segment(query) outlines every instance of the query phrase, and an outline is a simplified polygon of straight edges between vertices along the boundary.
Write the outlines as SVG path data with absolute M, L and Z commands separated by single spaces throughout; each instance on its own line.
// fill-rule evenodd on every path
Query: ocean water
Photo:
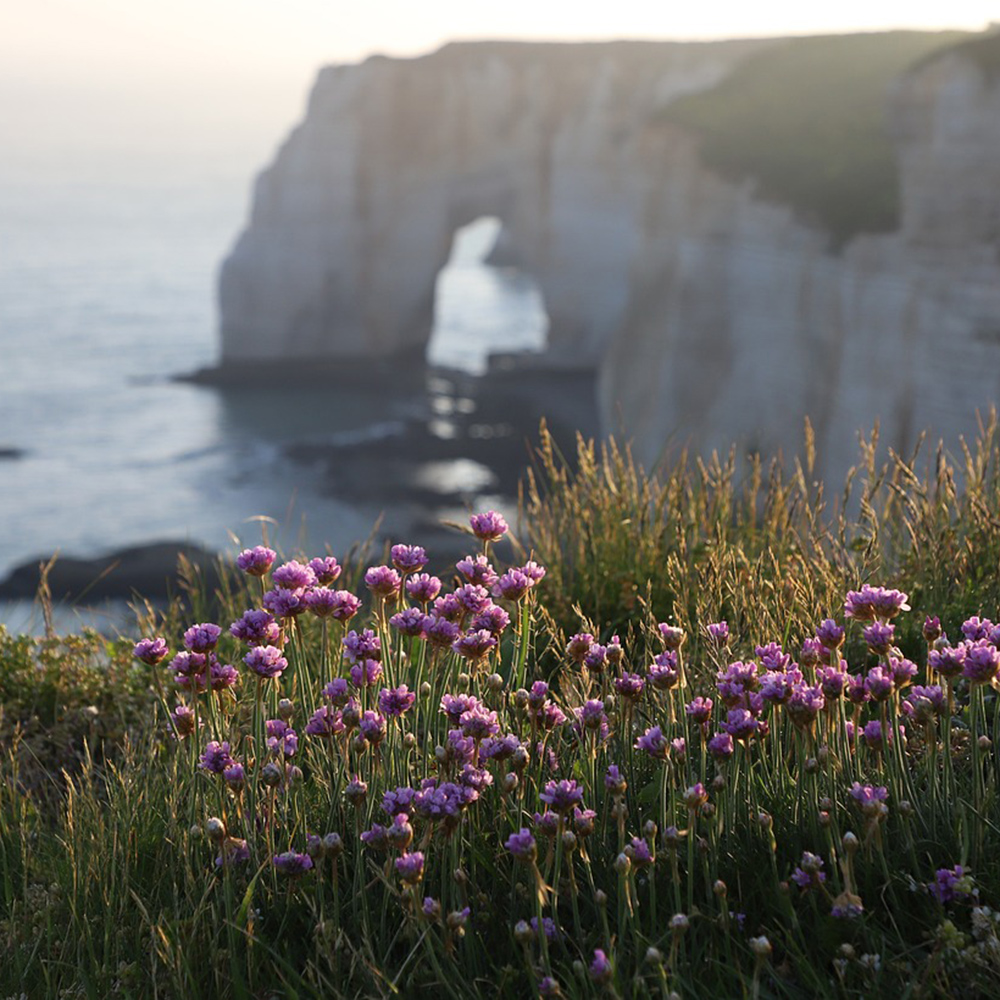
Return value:
M 304 438 L 376 441 L 413 417 L 412 402 L 372 402 L 340 393 L 255 392 L 246 396 L 172 380 L 174 376 L 213 364 L 217 358 L 215 286 L 217 268 L 244 221 L 250 180 L 232 178 L 200 183 L 145 185 L 47 185 L 24 182 L 0 185 L 0 449 L 14 449 L 18 457 L 0 459 L 0 579 L 15 565 L 54 551 L 85 557 L 157 539 L 190 540 L 219 550 L 259 542 L 265 525 L 269 540 L 289 548 L 331 546 L 334 552 L 367 535 L 384 504 L 377 496 L 354 504 L 326 495 L 314 470 L 283 457 L 282 446 Z M 496 221 L 483 220 L 459 234 L 451 262 L 439 278 L 436 321 L 428 354 L 434 363 L 479 374 L 490 350 L 538 350 L 544 343 L 546 317 L 536 286 L 523 275 L 482 266 L 478 261 L 496 236 Z M 428 482 L 489 492 L 490 476 L 468 455 L 424 470 Z M 462 401 L 430 399 L 443 435 L 448 434 L 448 410 Z M 0 619 L 16 627 L 28 612 L 22 606 L 0 607 Z

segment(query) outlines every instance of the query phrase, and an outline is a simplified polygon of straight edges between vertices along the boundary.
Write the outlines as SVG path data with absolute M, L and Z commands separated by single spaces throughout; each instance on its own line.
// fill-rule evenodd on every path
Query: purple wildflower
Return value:
M 865 681 L 865 685 L 872 699 L 877 702 L 886 701 L 892 696 L 894 685 L 893 674 L 878 664 L 869 671 Z
M 828 702 L 833 702 L 843 694 L 847 679 L 847 674 L 837 667 L 830 665 L 820 668 L 817 675 L 823 695 Z
M 995 678 L 1000 668 L 1000 651 L 987 640 L 977 640 L 964 643 L 964 657 L 963 676 L 967 678 L 972 685 L 988 684 Z
M 332 609 L 330 617 L 337 621 L 346 622 L 356 615 L 361 607 L 361 600 L 351 592 L 344 590 L 335 591 L 332 603 Z
M 654 759 L 665 760 L 667 756 L 668 741 L 659 726 L 655 726 L 648 729 L 636 741 L 635 748 L 644 752 Z
M 196 653 L 205 653 L 214 649 L 218 642 L 222 630 L 218 625 L 210 623 L 204 623 L 191 626 L 186 630 L 183 636 L 183 643 L 186 648 Z
M 533 581 L 520 570 L 513 569 L 504 573 L 493 586 L 493 592 L 495 596 L 513 602 L 521 600 L 533 586 Z
M 972 878 L 962 865 L 955 865 L 953 869 L 943 868 L 936 871 L 935 880 L 926 887 L 937 901 L 942 905 L 957 901 L 974 900 L 978 895 L 978 891 L 974 888 Z
M 584 657 L 582 663 L 591 673 L 601 673 L 607 668 L 609 661 L 607 647 L 597 642 L 591 644 Z
M 410 815 L 416 791 L 408 786 L 401 786 L 384 793 L 381 805 L 383 810 L 389 815 L 398 818 L 399 814 Z
M 498 640 L 493 634 L 483 628 L 468 633 L 455 641 L 452 645 L 453 651 L 470 660 L 476 661 L 481 659 L 498 646 Z
M 947 698 L 943 689 L 939 685 L 921 686 L 913 686 L 907 697 L 907 701 L 912 707 L 916 721 L 927 724 L 933 721 L 936 716 L 944 715 L 947 710 Z
M 637 701 L 642 697 L 645 685 L 645 681 L 640 675 L 628 672 L 624 672 L 621 677 L 615 679 L 615 689 L 626 701 L 633 702 Z
M 363 831 L 360 835 L 360 839 L 365 846 L 373 850 L 383 852 L 389 849 L 389 843 L 387 833 L 387 829 L 384 825 L 377 823 L 373 823 L 370 829 Z
M 520 571 L 526 575 L 531 580 L 533 584 L 536 584 L 544 578 L 547 572 L 545 568 L 533 560 L 530 560 L 520 567 Z
M 468 555 L 456 563 L 456 569 L 465 579 L 469 583 L 489 588 L 493 587 L 498 581 L 497 573 L 485 555 L 480 554 L 475 556 Z
M 391 616 L 389 624 L 403 635 L 410 637 L 420 636 L 423 631 L 425 615 L 421 608 L 409 607 Z
M 604 779 L 605 787 L 615 796 L 619 796 L 623 795 L 627 789 L 627 781 L 621 773 L 618 765 L 612 764 L 608 766 Z
M 847 675 L 846 697 L 854 706 L 861 706 L 870 700 L 870 695 L 866 680 L 865 678 L 858 675 Z
M 723 731 L 729 734 L 736 740 L 745 741 L 750 739 L 756 732 L 758 728 L 758 721 L 748 710 L 741 708 L 730 709 L 727 715 L 727 721 L 721 724 Z
M 485 630 L 498 637 L 508 626 L 510 622 L 510 615 L 502 608 L 496 605 L 490 604 L 474 615 L 469 625 L 470 631 Z
M 184 739 L 194 734 L 196 727 L 196 717 L 194 711 L 186 705 L 178 704 L 173 710 L 170 715 L 172 726 L 177 739 Z
M 427 614 L 423 622 L 423 630 L 425 638 L 431 645 L 441 649 L 451 647 L 461 634 L 461 630 L 458 624 L 446 618 Z
M 817 666 L 821 660 L 822 643 L 818 639 L 812 638 L 808 638 L 803 641 L 799 656 L 800 665 L 807 668 Z
M 678 627 L 669 625 L 668 623 L 659 623 L 658 628 L 664 645 L 667 650 L 674 651 L 678 650 L 684 642 L 686 636 L 684 630 Z
M 502 515 L 493 510 L 472 515 L 469 522 L 474 535 L 482 541 L 487 542 L 497 542 L 508 532 L 508 524 Z
M 877 655 L 884 655 L 888 652 L 892 644 L 895 628 L 892 624 L 883 623 L 879 621 L 874 621 L 864 629 L 863 636 L 871 652 Z
M 711 698 L 707 698 L 698 696 L 685 706 L 685 711 L 693 723 L 702 725 L 706 725 L 711 717 L 713 706 L 713 702 Z
M 298 744 L 298 737 L 295 731 L 283 719 L 274 719 L 265 721 L 266 744 L 269 751 L 276 756 L 281 755 L 288 757 L 292 756 L 296 753 Z
M 883 786 L 862 785 L 856 780 L 849 791 L 850 795 L 858 805 L 864 815 L 871 817 L 880 815 L 884 804 L 888 798 L 888 789 Z
M 655 657 L 653 663 L 647 668 L 647 677 L 652 687 L 657 690 L 669 690 L 676 686 L 679 679 L 679 671 L 676 650 L 666 650 Z
M 243 659 L 244 662 L 249 669 L 260 677 L 270 679 L 279 677 L 288 664 L 287 660 L 282 655 L 282 651 L 274 645 L 256 646 L 249 651 Z
M 965 665 L 965 648 L 963 643 L 956 647 L 947 647 L 940 649 L 932 649 L 928 655 L 928 665 L 945 679 L 954 679 L 963 673 Z
M 250 854 L 246 840 L 226 836 L 222 846 L 222 853 L 216 857 L 214 865 L 218 868 L 232 864 L 243 863 L 250 860 Z
M 488 711 L 483 705 L 477 705 L 464 711 L 459 720 L 463 735 L 477 741 L 493 735 L 499 732 L 498 717 L 496 711 Z
M 716 733 L 710 740 L 708 740 L 707 747 L 708 751 L 713 758 L 717 760 L 725 760 L 732 756 L 734 752 L 734 743 L 732 735 L 727 732 Z
M 210 741 L 206 746 L 199 760 L 199 767 L 211 773 L 220 774 L 233 762 L 230 752 L 230 746 L 229 742 Z
M 342 569 L 336 558 L 332 556 L 311 558 L 307 566 L 314 574 L 318 585 L 325 587 L 334 582 L 340 577 Z
M 591 646 L 594 642 L 594 637 L 588 633 L 579 633 L 572 636 L 567 643 L 566 652 L 567 657 L 573 662 L 578 664 L 582 664 Z
M 283 589 L 279 587 L 266 592 L 263 597 L 263 606 L 277 618 L 290 618 L 301 614 L 307 610 L 304 598 L 306 593 L 304 589 Z
M 710 638 L 715 641 L 718 645 L 723 645 L 728 641 L 729 635 L 729 628 L 728 624 L 724 619 L 718 622 L 708 624 L 706 630 Z
M 372 594 L 383 599 L 396 596 L 399 592 L 402 585 L 402 579 L 397 571 L 391 567 L 382 565 L 368 568 L 363 579 L 366 585 Z
M 451 596 L 458 604 L 464 613 L 476 614 L 486 609 L 491 603 L 488 590 L 484 587 L 477 584 L 464 584 L 456 589 Z
M 325 704 L 315 711 L 305 726 L 305 733 L 310 736 L 327 737 L 337 736 L 346 731 L 341 712 Z
M 613 977 L 613 968 L 604 951 L 600 949 L 595 949 L 593 961 L 589 965 L 589 973 L 592 980 L 599 985 L 604 985 L 610 982 Z
M 544 789 L 539 795 L 540 800 L 550 806 L 554 811 L 564 814 L 570 812 L 575 806 L 582 805 L 583 791 L 575 780 L 565 779 L 558 781 L 548 781 Z
M 408 690 L 408 686 L 404 684 L 396 688 L 391 689 L 383 688 L 380 692 L 378 700 L 379 710 L 388 717 L 400 717 L 413 706 L 417 696 Z
M 822 690 L 819 686 L 810 686 L 803 684 L 798 684 L 795 688 L 786 706 L 786 711 L 793 724 L 804 729 L 809 728 L 825 705 L 825 699 Z
M 359 724 L 361 736 L 374 747 L 379 746 L 386 736 L 387 726 L 385 717 L 373 711 L 369 710 L 364 712 Z
M 816 630 L 816 638 L 827 650 L 834 651 L 842 645 L 845 637 L 845 630 L 832 619 L 825 619 Z
M 148 665 L 154 666 L 163 661 L 169 652 L 166 642 L 163 638 L 157 637 L 155 638 L 145 638 L 136 643 L 133 649 L 133 657 Z
M 923 636 L 928 645 L 933 644 L 942 634 L 941 622 L 938 616 L 926 616 L 922 628 Z
M 368 659 L 381 661 L 381 643 L 378 635 L 369 629 L 364 629 L 361 633 L 351 630 L 342 641 L 345 654 L 350 662 L 355 663 Z
M 506 848 L 517 861 L 532 862 L 537 858 L 537 847 L 535 839 L 531 832 L 526 828 L 521 828 L 519 832 L 511 834 L 506 841 Z
M 962 624 L 961 629 L 964 639 L 969 642 L 974 642 L 988 638 L 994 626 L 992 622 L 988 619 L 983 619 L 977 616 L 972 616 Z
M 766 645 L 755 647 L 755 654 L 760 659 L 765 671 L 774 672 L 783 672 L 788 670 L 792 663 L 791 656 L 785 653 L 780 645 L 772 641 Z
M 273 571 L 272 580 L 277 587 L 287 590 L 302 590 L 317 585 L 317 576 L 314 570 L 308 565 L 303 564 L 295 560 L 290 560 Z
M 232 636 L 253 646 L 273 644 L 279 640 L 280 630 L 272 614 L 264 609 L 252 609 L 245 612 L 241 618 L 231 624 L 229 631 Z
M 307 853 L 300 853 L 292 851 L 288 851 L 274 856 L 272 860 L 275 868 L 280 874 L 289 877 L 298 877 L 313 868 L 313 862 Z
M 232 762 L 224 768 L 222 773 L 223 779 L 228 787 L 235 792 L 241 791 L 244 786 L 246 778 L 246 774 L 244 766 L 238 762 Z
M 918 671 L 917 665 L 908 659 L 892 657 L 890 660 L 890 667 L 895 687 L 897 691 L 910 684 Z
M 442 585 L 440 579 L 425 573 L 421 573 L 406 579 L 405 588 L 410 597 L 424 607 L 438 596 Z
M 903 611 L 910 610 L 907 595 L 897 590 L 892 590 L 882 587 L 874 587 L 864 584 L 860 591 L 850 591 L 847 595 L 844 607 L 845 617 L 860 620 L 891 619 Z
M 424 855 L 419 850 L 402 855 L 396 859 L 395 866 L 397 871 L 403 882 L 412 885 L 419 883 L 423 875 L 424 867 Z
M 237 557 L 237 567 L 243 572 L 251 576 L 262 577 L 267 573 L 276 558 L 276 554 L 272 549 L 259 545 L 252 548 L 245 549 Z
M 391 547 L 390 556 L 394 568 L 400 572 L 408 574 L 420 572 L 427 563 L 427 553 L 423 547 L 403 544 L 398 544 Z

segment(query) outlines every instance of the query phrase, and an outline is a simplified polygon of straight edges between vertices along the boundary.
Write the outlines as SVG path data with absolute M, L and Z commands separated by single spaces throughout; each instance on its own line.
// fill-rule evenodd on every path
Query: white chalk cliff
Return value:
M 434 284 L 457 227 L 486 214 L 503 219 L 505 238 L 540 285 L 550 319 L 549 365 L 598 369 L 599 404 L 606 429 L 627 431 L 642 459 L 652 461 L 669 443 L 722 448 L 733 440 L 764 450 L 799 450 L 805 413 L 815 425 L 822 472 L 837 476 L 857 457 L 856 432 L 879 418 L 887 442 L 906 449 L 924 426 L 953 445 L 975 429 L 975 413 L 1000 399 L 1000 83 L 958 48 L 920 65 L 894 85 L 888 112 L 901 175 L 901 224 L 892 234 L 856 236 L 834 253 L 825 232 L 800 220 L 792 209 L 757 196 L 753 182 L 726 180 L 703 165 L 696 137 L 658 114 L 673 98 L 712 87 L 772 41 L 703 44 L 613 43 L 594 45 L 460 44 L 412 61 L 378 58 L 321 71 L 306 116 L 256 183 L 250 223 L 221 269 L 220 294 L 223 366 L 299 358 L 352 364 L 386 356 L 422 354 L 431 331 Z

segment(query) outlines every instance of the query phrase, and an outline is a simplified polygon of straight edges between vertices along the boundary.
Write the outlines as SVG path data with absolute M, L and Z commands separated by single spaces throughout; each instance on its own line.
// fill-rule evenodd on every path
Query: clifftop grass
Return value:
M 747 60 L 715 88 L 676 100 L 664 109 L 663 120 L 688 128 L 701 138 L 701 154 L 706 165 L 732 180 L 755 179 L 760 197 L 792 206 L 804 221 L 826 230 L 835 249 L 859 234 L 894 231 L 899 219 L 899 192 L 895 152 L 886 127 L 886 98 L 891 80 L 933 52 L 970 38 L 965 32 L 898 32 L 788 39 Z M 992 53 L 991 38 L 966 42 L 971 51 Z

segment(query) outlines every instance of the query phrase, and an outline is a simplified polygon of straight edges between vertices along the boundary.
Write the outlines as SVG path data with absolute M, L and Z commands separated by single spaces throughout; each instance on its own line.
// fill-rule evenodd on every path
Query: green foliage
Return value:
M 835 249 L 860 233 L 893 231 L 898 225 L 899 195 L 895 151 L 887 129 L 886 109 L 889 85 L 898 75 L 927 54 L 968 36 L 962 32 L 896 32 L 784 39 L 747 60 L 712 90 L 685 96 L 669 104 L 663 113 L 664 120 L 692 129 L 700 138 L 704 163 L 730 179 L 754 179 L 760 197 L 790 206 L 807 222 L 826 230 Z

